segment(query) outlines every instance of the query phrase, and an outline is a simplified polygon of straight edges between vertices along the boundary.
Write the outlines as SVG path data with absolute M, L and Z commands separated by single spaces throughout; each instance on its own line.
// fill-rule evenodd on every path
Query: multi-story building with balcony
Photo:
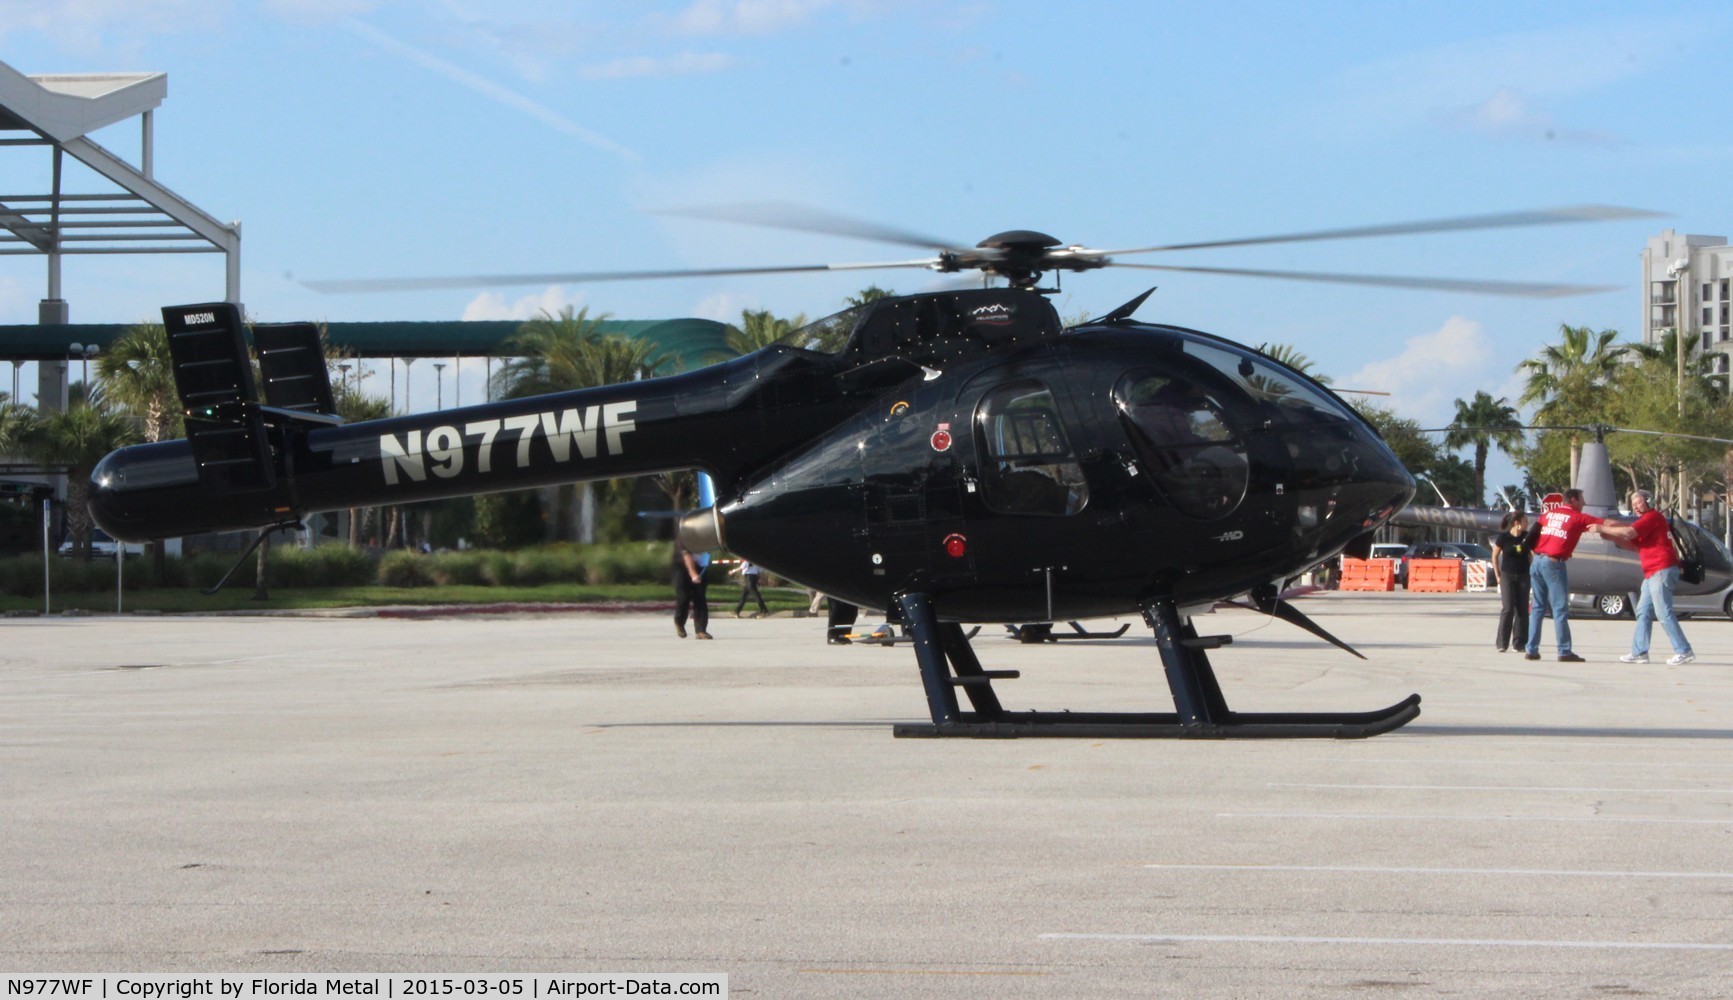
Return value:
M 1669 229 L 1650 239 L 1641 255 L 1645 301 L 1642 328 L 1644 344 L 1657 344 L 1670 332 L 1681 329 L 1687 340 L 1696 334 L 1699 352 L 1711 354 L 1714 372 L 1727 374 L 1733 361 L 1733 269 L 1733 248 L 1724 236 L 1686 235 Z

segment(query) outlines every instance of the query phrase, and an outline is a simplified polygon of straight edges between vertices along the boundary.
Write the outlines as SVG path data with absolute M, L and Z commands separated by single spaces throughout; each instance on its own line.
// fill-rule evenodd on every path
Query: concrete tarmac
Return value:
M 825 646 L 822 620 L 713 620 L 716 642 L 679 641 L 661 614 L 539 614 L 413 619 L 301 617 L 92 617 L 0 620 L 0 970 L 7 972 L 724 972 L 736 997 L 938 997 L 1733 996 L 1733 621 L 1686 621 L 1700 659 L 1687 667 L 1624 666 L 1630 622 L 1573 621 L 1581 665 L 1554 661 L 1549 627 L 1540 663 L 1493 650 L 1494 596 L 1328 593 L 1302 599 L 1305 612 L 1369 656 L 1360 662 L 1283 623 L 1237 609 L 1199 618 L 1200 631 L 1236 637 L 1212 656 L 1230 705 L 1246 711 L 1365 710 L 1421 692 L 1423 715 L 1401 731 L 1363 741 L 896 740 L 889 725 L 926 714 L 911 649 Z M 1023 646 L 988 626 L 974 642 L 985 667 L 1024 672 L 997 685 L 1008 708 L 1172 710 L 1151 638 L 1139 621 L 1123 640 Z

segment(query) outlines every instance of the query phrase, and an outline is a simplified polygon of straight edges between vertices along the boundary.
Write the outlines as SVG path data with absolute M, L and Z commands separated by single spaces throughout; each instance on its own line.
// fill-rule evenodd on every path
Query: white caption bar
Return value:
M 483 1000 L 539 1000 L 549 998 L 626 997 L 728 997 L 727 974 L 655 973 L 589 973 L 517 975 L 486 974 L 466 975 L 347 974 L 341 975 L 249 975 L 223 974 L 149 975 L 85 974 L 42 976 L 6 975 L 3 999 L 74 998 L 81 1000 L 283 1000 L 290 998 L 339 998 L 371 997 L 386 1000 Z

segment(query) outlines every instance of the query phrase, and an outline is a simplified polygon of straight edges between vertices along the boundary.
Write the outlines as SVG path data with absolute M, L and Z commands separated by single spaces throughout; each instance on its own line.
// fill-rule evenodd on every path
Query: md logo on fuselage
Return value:
M 528 468 L 532 460 L 532 442 L 540 437 L 555 462 L 569 462 L 575 453 L 581 459 L 595 459 L 601 446 L 610 455 L 623 455 L 623 436 L 635 429 L 635 400 L 468 422 L 461 426 L 438 426 L 425 431 L 407 430 L 401 438 L 393 434 L 380 434 L 379 445 L 385 483 L 396 486 L 404 476 L 415 482 L 425 481 L 430 473 L 441 478 L 453 478 L 465 471 L 466 461 L 473 459 L 475 473 L 486 474 L 494 470 L 496 443 L 507 449 L 500 461 L 514 461 L 513 468 Z

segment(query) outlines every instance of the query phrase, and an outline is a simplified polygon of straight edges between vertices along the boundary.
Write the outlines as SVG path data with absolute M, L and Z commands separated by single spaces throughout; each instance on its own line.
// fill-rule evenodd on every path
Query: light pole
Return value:
M 443 362 L 434 362 L 433 365 L 436 371 L 436 410 L 443 410 L 443 370 L 447 365 Z
M 1677 414 L 1682 420 L 1684 397 L 1684 335 L 1688 301 L 1688 278 L 1690 266 L 1689 257 L 1676 259 L 1669 267 L 1668 272 L 1675 282 L 1675 316 L 1676 400 Z M 1684 508 L 1685 491 L 1683 461 L 1676 466 L 1677 485 L 1676 508 L 1682 512 Z
M 1679 258 L 1668 267 L 1668 274 L 1675 282 L 1675 322 L 1674 326 L 1675 340 L 1677 409 L 1678 415 L 1683 416 L 1684 337 L 1685 321 L 1688 299 L 1687 285 L 1690 263 L 1688 258 Z
M 21 366 L 24 362 L 15 358 L 12 362 L 14 369 L 12 384 L 11 399 L 15 405 L 19 403 L 19 374 Z
M 405 380 L 404 405 L 403 412 L 407 413 L 411 412 L 411 368 L 414 358 L 404 358 L 403 362 L 405 370 Z
M 340 377 L 339 384 L 346 393 L 349 389 L 348 382 L 348 373 L 352 366 L 348 363 L 339 363 L 337 366 L 340 372 Z

